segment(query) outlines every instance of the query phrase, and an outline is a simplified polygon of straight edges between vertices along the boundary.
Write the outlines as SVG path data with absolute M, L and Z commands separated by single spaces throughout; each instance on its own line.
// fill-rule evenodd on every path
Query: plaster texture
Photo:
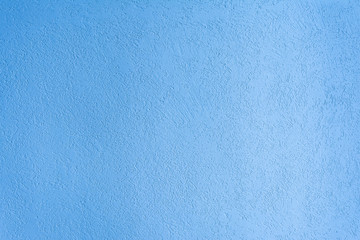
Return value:
M 47 239 L 127 239 L 131 240 L 182 239 L 277 239 L 340 239 L 357 240 L 360 236 L 360 1 L 283 1 L 275 0 L 253 1 L 126 1 L 105 0 L 51 1 L 0 0 L 0 240 Z

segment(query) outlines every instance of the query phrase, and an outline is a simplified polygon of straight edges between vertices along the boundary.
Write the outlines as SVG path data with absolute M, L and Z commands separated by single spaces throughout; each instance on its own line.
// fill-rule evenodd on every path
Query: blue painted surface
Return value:
M 360 239 L 360 46 L 360 1 L 242 1 L 146 1 L 41 1 L 1 0 L 0 6 L 0 239 L 300 239 Z

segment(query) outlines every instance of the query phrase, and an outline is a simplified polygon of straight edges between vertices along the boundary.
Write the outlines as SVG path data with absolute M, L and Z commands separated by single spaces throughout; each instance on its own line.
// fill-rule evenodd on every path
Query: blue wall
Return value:
M 132 1 L 49 1 L 1 0 L 0 5 L 0 240 L 30 239 L 260 239 L 360 239 L 360 1 L 354 1 L 250 1 Z

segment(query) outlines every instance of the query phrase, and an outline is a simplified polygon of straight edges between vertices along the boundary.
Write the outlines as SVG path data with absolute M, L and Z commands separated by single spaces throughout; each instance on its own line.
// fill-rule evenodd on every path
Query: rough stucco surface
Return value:
M 360 239 L 360 1 L 241 1 L 108 1 L 41 1 L 1 0 L 0 8 L 0 239 L 245 239 Z

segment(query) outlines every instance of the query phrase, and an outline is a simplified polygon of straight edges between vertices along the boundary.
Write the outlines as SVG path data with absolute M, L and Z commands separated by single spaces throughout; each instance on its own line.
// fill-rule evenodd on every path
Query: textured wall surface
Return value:
M 275 0 L 253 1 L 122 1 L 108 0 L 50 1 L 0 0 L 0 240 L 31 239 L 128 239 L 132 240 L 173 239 L 343 239 L 356 240 L 360 237 L 360 1 L 281 1 Z

